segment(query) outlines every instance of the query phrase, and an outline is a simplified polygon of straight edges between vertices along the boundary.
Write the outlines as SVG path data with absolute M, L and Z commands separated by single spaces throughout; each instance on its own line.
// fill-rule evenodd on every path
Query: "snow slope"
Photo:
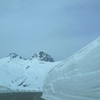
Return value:
M 20 92 L 24 91 L 22 92 L 29 91 L 42 91 L 43 83 L 45 76 L 51 68 L 58 64 L 60 62 L 50 62 L 42 61 L 38 59 L 33 57 L 30 59 L 24 59 L 16 54 L 15 53 L 11 53 L 13 54 L 10 54 L 10 56 L 0 59 L 0 92 Z
M 42 97 L 46 99 L 47 100 L 100 100 L 100 37 L 82 49 L 77 52 L 67 59 L 56 66 L 51 70 L 50 71 L 46 77 L 43 88 L 43 93 Z

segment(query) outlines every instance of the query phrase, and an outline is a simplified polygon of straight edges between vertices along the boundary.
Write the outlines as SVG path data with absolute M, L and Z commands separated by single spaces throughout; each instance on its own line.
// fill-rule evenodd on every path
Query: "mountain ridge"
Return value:
M 10 59 L 12 59 L 17 58 L 17 57 L 21 59 L 26 60 L 30 59 L 30 60 L 34 59 L 34 58 L 39 60 L 42 61 L 51 62 L 55 62 L 55 60 L 48 54 L 43 51 L 38 52 L 40 53 L 35 53 L 31 56 L 32 57 L 27 59 L 22 57 L 15 53 L 11 53 L 6 57 L 10 57 Z
M 40 60 L 42 59 L 46 57 L 47 57 L 47 54 L 43 52 L 42 52 L 44 56 L 41 55 L 37 55 L 40 57 L 33 57 L 28 59 L 23 58 L 15 53 L 10 53 L 10 55 L 4 58 L 0 59 L 0 77 L 1 75 L 0 80 L 2 80 L 0 83 L 0 92 L 19 92 L 36 91 L 42 91 L 42 87 L 43 85 L 44 79 L 46 75 L 49 71 L 50 70 L 56 65 L 60 62 L 50 62 L 50 60 L 46 61 L 44 60 Z M 39 56 L 43 56 L 41 57 Z M 38 58 L 42 58 L 40 59 Z

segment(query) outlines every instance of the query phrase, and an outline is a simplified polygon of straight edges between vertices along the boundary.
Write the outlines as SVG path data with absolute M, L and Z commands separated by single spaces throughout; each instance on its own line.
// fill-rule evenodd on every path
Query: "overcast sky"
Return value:
M 36 53 L 40 51 L 44 51 L 52 56 L 56 61 L 63 60 L 70 56 L 77 51 L 100 36 L 100 0 L 0 0 L 0 58 L 5 57 L 9 55 L 9 53 L 16 53 L 21 56 L 25 58 L 29 58 L 33 55 L 32 54 Z

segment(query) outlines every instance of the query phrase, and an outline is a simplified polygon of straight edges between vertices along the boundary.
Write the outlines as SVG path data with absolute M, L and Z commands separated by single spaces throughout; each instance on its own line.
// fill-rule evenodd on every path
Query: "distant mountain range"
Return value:
M 34 54 L 29 60 L 30 60 L 34 59 L 34 58 L 39 60 L 42 61 L 51 62 L 55 62 L 53 58 L 49 55 L 46 53 L 42 51 L 38 52 L 40 53 L 34 53 Z M 24 60 L 27 60 L 29 59 L 23 58 L 15 53 L 9 53 L 11 54 L 7 57 L 10 57 L 12 59 L 13 58 L 17 58 L 17 57 Z
M 0 84 L 0 92 L 20 92 L 24 91 L 22 92 L 29 91 L 42 91 L 42 90 L 44 79 L 46 75 L 50 70 L 51 69 L 60 62 L 55 62 L 53 58 L 49 55 L 46 53 L 42 51 L 40 51 L 40 52 L 36 54 L 35 52 L 34 54 L 31 58 L 27 59 L 23 58 L 15 53 L 10 53 L 10 55 L 4 58 L 0 59 L 0 81 L 1 79 Z

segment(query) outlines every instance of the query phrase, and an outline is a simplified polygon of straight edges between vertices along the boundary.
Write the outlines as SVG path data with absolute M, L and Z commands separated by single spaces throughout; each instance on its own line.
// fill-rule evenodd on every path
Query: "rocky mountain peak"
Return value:
M 17 58 L 17 57 L 21 59 L 25 60 L 27 59 L 23 58 L 17 54 L 15 53 L 10 53 L 8 57 L 10 57 L 10 59 Z
M 9 57 L 11 58 L 15 58 L 19 56 L 15 53 L 10 53 Z
M 34 53 L 34 54 L 30 60 L 33 60 L 31 59 L 35 58 L 41 61 L 51 62 L 55 62 L 53 58 L 49 55 L 43 51 L 38 52 L 40 53 Z M 19 59 L 28 60 L 24 58 L 23 58 L 15 53 L 10 53 L 8 57 L 10 57 L 10 59 L 19 58 Z
M 55 62 L 53 58 L 49 55 L 43 51 L 40 51 L 38 54 L 34 53 L 35 54 L 31 57 L 33 58 L 37 58 L 42 61 L 51 62 Z

